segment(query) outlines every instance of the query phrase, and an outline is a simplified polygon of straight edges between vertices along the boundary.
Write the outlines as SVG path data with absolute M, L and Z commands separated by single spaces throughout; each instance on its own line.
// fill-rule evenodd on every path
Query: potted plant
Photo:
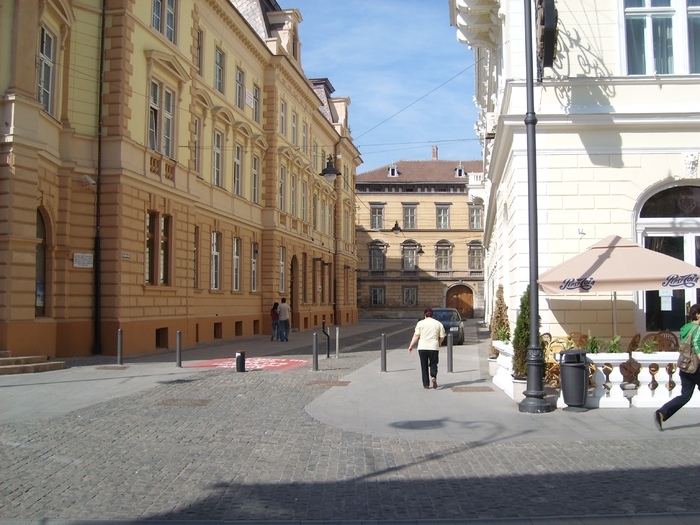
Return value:
M 492 341 L 497 340 L 507 342 L 510 340 L 510 325 L 508 317 L 507 306 L 504 299 L 503 285 L 499 285 L 496 294 L 496 300 L 494 313 L 491 320 L 491 337 Z M 498 357 L 498 351 L 491 343 L 489 359 L 494 359 Z
M 525 292 L 521 298 L 520 307 L 512 342 L 514 355 L 512 361 L 513 375 L 514 379 L 526 379 L 527 375 L 527 365 L 526 361 L 527 353 L 527 349 L 530 343 L 530 288 L 528 284 Z
M 615 334 L 611 339 L 605 346 L 606 352 L 611 353 L 621 353 L 622 349 L 620 343 L 621 336 Z

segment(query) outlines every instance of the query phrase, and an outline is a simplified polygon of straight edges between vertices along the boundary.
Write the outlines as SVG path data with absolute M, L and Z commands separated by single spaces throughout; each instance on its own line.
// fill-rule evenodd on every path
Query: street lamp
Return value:
M 398 223 L 398 221 L 396 221 L 394 226 L 391 229 L 392 232 L 396 235 L 398 235 L 402 230 Z
M 329 153 L 327 160 L 327 164 L 320 174 L 323 177 L 331 184 L 333 184 L 336 178 L 340 173 L 338 169 L 334 167 L 333 159 L 333 155 Z

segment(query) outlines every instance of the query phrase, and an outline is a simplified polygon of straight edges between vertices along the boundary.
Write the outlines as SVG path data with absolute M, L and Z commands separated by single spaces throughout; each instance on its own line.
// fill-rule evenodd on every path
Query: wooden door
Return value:
M 446 308 L 454 308 L 458 310 L 462 318 L 466 318 L 470 319 L 474 317 L 473 298 L 473 291 L 464 285 L 458 285 L 448 289 L 446 300 Z

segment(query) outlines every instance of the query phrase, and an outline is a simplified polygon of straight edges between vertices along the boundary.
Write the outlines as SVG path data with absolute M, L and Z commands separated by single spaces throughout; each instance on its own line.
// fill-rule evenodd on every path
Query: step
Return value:
M 48 361 L 48 356 L 31 356 L 11 357 L 0 357 L 0 366 L 20 365 L 29 364 L 33 364 L 40 363 Z
M 0 375 L 31 373 L 43 372 L 47 371 L 60 370 L 65 368 L 65 362 L 61 361 L 44 361 L 44 362 L 29 364 L 20 364 L 0 366 Z

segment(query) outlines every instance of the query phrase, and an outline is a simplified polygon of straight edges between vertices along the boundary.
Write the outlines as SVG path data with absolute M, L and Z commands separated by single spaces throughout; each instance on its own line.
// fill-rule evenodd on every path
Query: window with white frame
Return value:
M 307 124 L 304 122 L 302 125 L 302 152 L 305 154 L 309 153 L 308 152 L 308 133 Z
M 251 246 L 251 292 L 257 292 L 258 272 L 258 255 L 259 247 L 258 243 L 252 243 Z
M 403 287 L 403 306 L 417 306 L 418 302 L 417 300 L 418 288 L 416 287 Z
M 212 184 L 221 187 L 222 185 L 222 151 L 223 135 L 219 132 L 215 130 L 213 137 L 213 148 L 212 171 Z
M 301 188 L 301 217 L 302 221 L 308 221 L 307 212 L 307 200 L 308 186 L 306 181 L 302 181 Z
M 312 151 L 312 165 L 315 172 L 318 168 L 318 145 L 314 140 Z
M 384 204 L 374 204 L 370 206 L 370 229 L 384 229 Z
M 326 225 L 325 221 L 326 209 L 326 204 L 325 200 L 321 200 L 320 214 L 321 232 L 322 233 L 326 233 Z
M 438 273 L 441 274 L 452 271 L 451 265 L 452 245 L 446 241 L 441 241 L 436 244 L 435 253 L 436 254 L 435 261 L 435 267 Z
M 199 250 L 200 230 L 199 226 L 195 226 L 194 229 L 193 257 L 194 274 L 193 279 L 193 287 L 198 290 L 199 286 Z
M 286 105 L 285 101 L 280 101 L 280 106 L 279 129 L 279 133 L 284 136 L 286 136 Z
M 152 27 L 157 31 L 161 33 L 170 41 L 176 43 L 177 2 L 177 0 L 153 0 L 153 6 Z
M 470 271 L 483 271 L 483 245 L 479 242 L 473 242 L 468 245 L 468 267 Z
M 204 37 L 204 33 L 202 29 L 198 29 L 196 39 L 195 62 L 197 72 L 201 77 L 203 69 L 203 53 Z
M 385 287 L 371 287 L 370 290 L 371 306 L 385 306 Z
M 260 184 L 259 177 L 259 170 L 260 160 L 258 156 L 253 156 L 251 166 L 251 199 L 255 204 L 259 203 Z
M 415 271 L 417 267 L 417 254 L 418 248 L 417 244 L 413 241 L 405 241 L 402 246 L 402 269 L 405 271 Z
M 255 122 L 260 122 L 260 93 L 261 93 L 260 89 L 257 85 L 253 85 L 253 118 Z
M 171 215 L 161 215 L 155 212 L 148 212 L 146 216 L 146 235 L 145 258 L 146 265 L 145 278 L 146 283 L 152 285 L 170 285 L 170 259 Z
M 281 166 L 279 173 L 279 185 L 278 189 L 279 193 L 279 200 L 278 202 L 280 211 L 285 211 L 285 205 L 286 183 L 286 170 L 284 166 Z
M 296 146 L 297 144 L 298 139 L 297 132 L 297 114 L 294 112 L 292 112 L 291 119 L 291 140 L 292 144 Z
M 211 237 L 211 290 L 221 290 L 221 259 L 222 237 L 221 232 L 212 232 Z
M 39 67 L 38 76 L 38 99 L 47 113 L 53 114 L 53 94 L 55 51 L 55 37 L 46 29 L 42 27 L 40 33 Z
M 348 210 L 344 210 L 343 213 L 343 240 L 345 241 L 349 241 L 350 216 L 350 212 Z
M 470 229 L 483 229 L 482 220 L 483 209 L 481 206 L 477 206 L 471 205 L 473 206 L 469 206 L 469 219 Z
M 450 205 L 436 205 L 436 229 L 449 229 L 450 227 L 449 215 L 450 209 Z
M 382 244 L 378 243 L 369 246 L 369 269 L 373 271 L 383 271 L 385 268 L 385 260 L 386 246 Z
M 169 158 L 173 158 L 173 125 L 174 103 L 174 95 L 173 91 L 154 81 L 150 81 L 150 86 L 149 109 L 149 148 L 155 151 L 158 151 Z
M 285 271 L 286 263 L 286 247 L 280 247 L 279 271 L 279 275 L 280 287 L 279 289 L 280 293 L 284 293 L 286 288 L 285 275 L 286 275 Z
M 632 75 L 696 74 L 700 72 L 700 0 L 624 0 L 627 65 L 627 74 Z
M 224 93 L 225 85 L 225 54 L 218 46 L 215 50 L 214 84 L 214 88 L 219 92 Z
M 290 212 L 292 216 L 297 217 L 297 175 L 293 174 L 291 177 L 290 186 Z
M 240 276 L 241 270 L 240 266 L 241 246 L 241 239 L 237 237 L 233 239 L 233 251 L 232 284 L 232 291 L 240 291 Z
M 236 70 L 236 85 L 235 102 L 236 106 L 240 109 L 244 109 L 245 93 L 245 88 L 244 75 L 243 70 L 237 67 Z
M 328 228 L 327 230 L 329 235 L 334 235 L 334 227 L 333 229 L 334 223 L 333 224 L 334 212 L 335 208 L 330 202 L 328 205 L 328 218 L 327 220 L 328 224 Z
M 317 219 L 318 221 L 317 213 L 318 203 L 318 199 L 317 195 L 314 195 L 312 199 L 312 206 L 311 210 L 312 218 L 312 226 L 314 230 L 318 229 Z
M 234 160 L 233 183 L 233 193 L 239 196 L 242 196 L 242 165 L 243 147 L 236 143 L 234 150 Z
M 201 146 L 201 130 L 202 122 L 199 117 L 195 117 L 194 120 L 193 143 L 193 167 L 195 172 L 199 173 L 201 169 L 201 162 L 200 158 L 201 154 L 200 150 Z
M 403 229 L 416 229 L 416 219 L 417 205 L 413 204 L 403 204 Z

